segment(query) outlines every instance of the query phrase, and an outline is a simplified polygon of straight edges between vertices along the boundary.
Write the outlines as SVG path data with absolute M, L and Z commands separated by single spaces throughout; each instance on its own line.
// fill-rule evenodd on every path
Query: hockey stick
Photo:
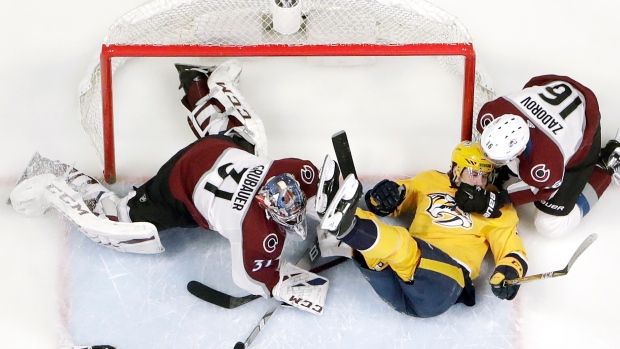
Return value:
M 200 299 L 223 308 L 229 309 L 233 309 L 244 304 L 261 297 L 260 295 L 255 295 L 251 294 L 246 296 L 238 297 L 227 294 L 214 289 L 200 282 L 194 280 L 187 283 L 187 289 L 191 294 Z
M 593 233 L 585 239 L 574 253 L 570 259 L 567 265 L 563 269 L 559 270 L 530 276 L 526 276 L 521 278 L 510 280 L 505 280 L 503 284 L 504 286 L 509 285 L 518 285 L 529 282 L 537 280 L 561 276 L 566 275 L 579 256 L 598 238 L 597 234 Z
M 245 341 L 246 342 L 237 342 L 234 347 L 234 349 L 244 349 L 249 347 L 249 346 L 260 332 L 276 310 L 284 303 L 278 303 L 270 308 L 263 316 Z
M 249 295 L 238 297 L 227 294 L 214 289 L 204 284 L 197 281 L 190 281 L 187 286 L 188 291 L 197 298 L 226 309 L 233 309 L 261 297 L 258 295 Z M 317 238 L 316 242 L 305 252 L 302 259 L 296 264 L 301 267 L 308 267 L 321 256 Z M 318 273 L 342 263 L 349 259 L 345 257 L 339 257 L 310 269 L 309 271 L 313 273 Z M 307 265 L 299 265 L 303 263 Z
M 357 174 L 351 153 L 350 147 L 346 131 L 342 130 L 332 135 L 332 142 L 335 154 L 342 173 L 342 177 L 345 178 L 350 174 L 354 174 L 357 179 Z

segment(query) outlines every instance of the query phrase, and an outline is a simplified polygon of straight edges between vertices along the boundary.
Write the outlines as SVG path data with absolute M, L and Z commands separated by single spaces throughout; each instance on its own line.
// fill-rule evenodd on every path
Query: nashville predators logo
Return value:
M 433 223 L 447 227 L 461 227 L 467 229 L 471 228 L 474 225 L 470 215 L 464 212 L 459 208 L 458 208 L 454 199 L 452 196 L 444 193 L 434 193 L 428 195 L 430 202 L 426 210 L 426 211 L 433 219 Z

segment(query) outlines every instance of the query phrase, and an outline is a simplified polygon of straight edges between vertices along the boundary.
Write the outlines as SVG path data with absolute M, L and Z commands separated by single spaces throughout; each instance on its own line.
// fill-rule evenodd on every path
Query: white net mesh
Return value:
M 422 0 L 300 0 L 302 21 L 299 29 L 292 34 L 282 34 L 273 29 L 272 0 L 153 0 L 133 10 L 116 20 L 110 28 L 103 44 L 148 45 L 161 45 L 182 44 L 220 46 L 238 46 L 276 44 L 299 45 L 324 44 L 334 45 L 343 44 L 372 44 L 391 45 L 425 43 L 470 43 L 472 39 L 456 17 Z M 103 140 L 101 82 L 100 65 L 96 62 L 78 89 L 82 124 L 103 162 Z M 485 102 L 493 98 L 494 94 L 487 78 L 477 68 L 474 98 L 474 116 Z M 439 60 L 444 69 L 454 74 L 464 74 L 464 58 L 460 56 L 439 56 Z M 112 73 L 124 63 L 127 58 L 114 58 L 112 62 Z

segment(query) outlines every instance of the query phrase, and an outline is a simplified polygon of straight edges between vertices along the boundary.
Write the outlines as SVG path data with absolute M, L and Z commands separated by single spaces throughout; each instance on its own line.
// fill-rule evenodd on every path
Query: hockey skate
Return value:
M 341 239 L 351 230 L 355 223 L 355 212 L 359 201 L 362 195 L 362 186 L 352 173 L 345 180 L 333 199 L 323 217 L 320 224 L 321 229 L 327 230 L 338 238 Z
M 216 66 L 205 66 L 193 65 L 181 64 L 177 63 L 175 66 L 179 75 L 180 84 L 179 89 L 183 88 L 186 95 L 187 95 L 191 85 L 209 77 L 211 73 L 215 70 Z M 209 92 L 205 91 L 205 96 Z
M 319 217 L 323 217 L 328 206 L 332 202 L 335 195 L 339 188 L 339 182 L 340 170 L 338 164 L 331 159 L 329 155 L 326 155 L 319 174 L 319 181 L 315 203 L 315 209 Z
M 605 147 L 601 148 L 600 156 L 597 165 L 608 172 L 612 177 L 615 185 L 620 185 L 620 128 L 616 134 L 615 139 L 609 140 Z

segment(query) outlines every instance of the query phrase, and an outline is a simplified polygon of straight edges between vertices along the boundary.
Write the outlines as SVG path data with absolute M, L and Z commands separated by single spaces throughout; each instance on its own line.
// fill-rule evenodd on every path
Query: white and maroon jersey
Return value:
M 318 170 L 310 161 L 292 158 L 277 160 L 269 160 L 257 157 L 243 150 L 225 139 L 215 138 L 200 141 L 187 151 L 177 162 L 172 170 L 169 183 L 174 197 L 183 202 L 197 223 L 202 227 L 216 231 L 228 239 L 231 244 L 233 279 L 235 284 L 253 294 L 269 297 L 273 288 L 279 280 L 278 265 L 286 237 L 285 231 L 267 215 L 254 198 L 266 180 L 278 174 L 289 173 L 295 176 L 308 199 L 316 194 L 318 177 Z
M 524 153 L 507 165 L 511 170 L 518 175 L 522 182 L 516 183 L 508 188 L 511 200 L 516 205 L 549 199 L 563 182 L 565 169 L 569 169 L 583 160 L 591 147 L 600 121 L 600 113 L 596 97 L 590 89 L 568 77 L 553 75 L 533 77 L 522 90 L 496 99 L 485 104 L 480 111 L 476 126 L 479 132 L 495 118 L 507 114 L 519 115 L 526 121 L 530 129 L 530 144 Z

